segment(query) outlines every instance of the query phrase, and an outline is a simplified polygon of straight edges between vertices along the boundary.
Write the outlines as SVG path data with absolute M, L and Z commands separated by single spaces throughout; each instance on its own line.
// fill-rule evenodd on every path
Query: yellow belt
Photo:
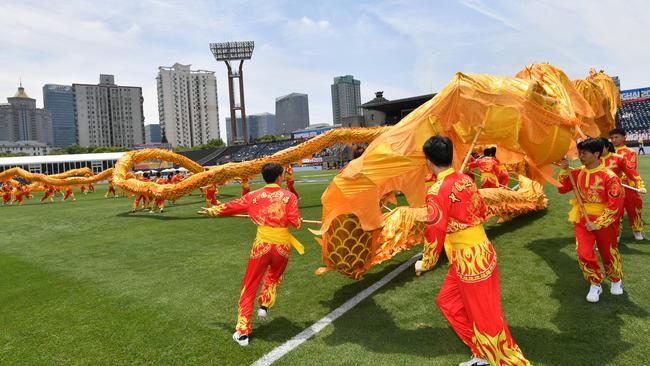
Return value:
M 304 254 L 304 246 L 289 232 L 288 228 L 281 227 L 259 226 L 257 229 L 256 239 L 263 242 L 274 244 L 289 244 L 297 250 L 299 254 Z
M 485 233 L 484 229 L 482 225 L 478 225 L 457 232 L 448 234 L 447 237 L 447 242 L 451 245 L 453 249 L 464 249 L 469 248 L 482 243 L 488 239 Z
M 497 177 L 494 173 L 488 172 L 484 172 L 486 173 L 481 173 L 481 178 L 491 178 L 497 181 L 498 183 L 498 179 Z
M 584 206 L 587 215 L 599 216 L 603 213 L 607 206 L 602 203 L 585 203 Z M 580 223 L 581 213 L 580 208 L 575 199 L 569 201 L 573 206 L 568 215 L 569 222 L 576 223 Z

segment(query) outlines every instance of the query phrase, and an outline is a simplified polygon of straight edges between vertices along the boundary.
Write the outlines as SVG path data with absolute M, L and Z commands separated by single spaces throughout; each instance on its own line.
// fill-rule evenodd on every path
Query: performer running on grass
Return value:
M 165 200 L 161 198 L 156 198 L 152 207 L 151 208 L 150 213 L 154 213 L 156 208 L 159 209 L 159 212 L 162 213 L 164 212 L 164 206 Z M 162 177 L 162 176 L 161 172 L 157 172 L 155 180 L 155 183 L 163 185 L 168 183 L 168 179 Z
M 637 171 L 637 155 L 635 151 L 625 145 L 626 137 L 625 129 L 617 128 L 610 131 L 610 139 L 615 148 L 616 153 L 623 156 L 629 165 L 636 173 L 637 178 L 628 176 L 627 173 L 620 175 L 622 183 L 639 189 L 643 192 L 647 192 L 644 182 L 640 177 Z M 624 206 L 627 213 L 630 226 L 633 232 L 635 240 L 643 240 L 643 229 L 644 223 L 642 217 L 643 202 L 639 192 L 629 189 L 624 189 L 625 195 Z
M 49 199 L 50 203 L 54 203 L 54 201 L 53 197 L 56 193 L 55 194 L 56 190 L 55 187 L 49 185 L 45 185 L 44 187 L 45 189 L 44 194 L 45 195 L 41 198 L 40 203 L 45 203 L 43 202 L 47 199 Z
M 25 191 L 24 193 L 25 186 L 21 183 L 19 183 L 16 187 L 14 193 L 14 201 L 17 202 L 18 205 L 22 205 L 23 201 L 23 196 L 25 195 Z
M 109 177 L 107 181 L 108 185 L 108 189 L 106 195 L 105 193 L 105 198 L 108 198 L 111 193 L 112 195 L 111 199 L 112 198 L 118 197 L 117 196 L 113 182 L 112 176 L 110 177 Z
M 9 182 L 10 181 L 5 181 L 3 184 L 2 188 L 3 204 L 12 204 L 11 200 L 13 188 Z
M 250 320 L 253 309 L 254 298 L 263 277 L 264 281 L 258 300 L 258 319 L 267 320 L 267 311 L 275 302 L 278 287 L 281 281 L 281 277 L 286 267 L 292 245 L 301 255 L 304 251 L 303 246 L 289 233 L 288 225 L 299 228 L 301 221 L 296 196 L 290 192 L 281 188 L 283 169 L 281 165 L 274 163 L 267 163 L 262 168 L 262 175 L 267 185 L 236 200 L 210 208 L 206 208 L 198 213 L 214 216 L 228 216 L 240 213 L 247 212 L 257 227 L 257 235 L 253 245 L 243 281 L 238 310 L 238 318 L 233 339 L 241 346 L 247 346 L 252 329 Z
M 453 155 L 453 148 L 451 140 L 444 136 L 436 135 L 427 140 L 423 147 L 429 169 L 437 176 L 437 181 L 429 188 L 427 196 L 427 223 L 423 259 L 415 263 L 416 274 L 431 269 L 435 266 L 446 239 L 451 247 L 451 265 L 444 281 L 436 302 L 443 314 L 462 341 L 470 347 L 474 357 L 469 361 L 460 363 L 460 366 L 506 365 L 530 365 L 511 336 L 501 310 L 497 257 L 494 249 L 483 228 L 486 208 L 474 182 L 469 176 L 455 171 L 451 166 Z
M 567 160 L 562 160 L 560 164 L 561 170 L 559 178 L 561 185 L 558 189 L 559 193 L 564 194 L 574 190 L 581 201 L 572 200 L 573 207 L 569 214 L 569 221 L 574 223 L 578 263 L 584 277 L 591 285 L 586 298 L 588 302 L 598 302 L 602 290 L 601 283 L 603 278 L 593 244 L 597 245 L 605 270 L 605 274 L 611 283 L 610 292 L 615 295 L 623 294 L 622 280 L 623 276 L 621 257 L 617 246 L 618 222 L 623 209 L 624 195 L 620 180 L 614 172 L 605 168 L 601 160 L 601 155 L 604 145 L 602 140 L 596 138 L 583 141 L 578 144 L 579 159 L 584 166 L 568 171 L 569 164 Z
M 147 194 L 136 194 L 136 197 L 133 204 L 132 212 L 135 212 L 139 205 L 141 200 L 143 201 L 142 205 L 143 209 L 148 209 L 150 200 Z M 137 177 L 138 180 L 146 182 L 150 182 L 149 176 L 148 173 L 145 173 L 140 176 Z
M 63 196 L 62 201 L 67 201 L 68 198 L 72 197 L 72 201 L 76 201 L 76 198 L 73 192 L 72 186 L 71 186 L 60 187 L 63 191 L 65 188 L 65 192 Z
M 218 193 L 218 189 L 216 184 L 211 184 L 211 185 L 204 187 L 205 195 L 206 193 L 205 200 L 205 207 L 208 208 L 212 207 L 212 206 L 221 204 L 216 197 Z
M 495 157 L 496 153 L 496 147 L 489 147 L 484 150 L 484 156 L 481 158 L 473 160 L 468 166 L 469 169 L 479 168 L 481 180 L 481 188 L 499 188 L 499 182 L 498 178 L 499 174 L 499 164 Z

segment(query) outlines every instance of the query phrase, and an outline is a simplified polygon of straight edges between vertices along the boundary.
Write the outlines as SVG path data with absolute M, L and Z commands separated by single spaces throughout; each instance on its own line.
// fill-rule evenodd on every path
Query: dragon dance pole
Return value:
M 462 172 L 464 171 L 469 160 L 469 159 L 478 139 L 478 138 L 482 132 L 484 125 L 480 125 L 477 130 L 477 132 L 470 146 L 461 166 L 459 171 Z

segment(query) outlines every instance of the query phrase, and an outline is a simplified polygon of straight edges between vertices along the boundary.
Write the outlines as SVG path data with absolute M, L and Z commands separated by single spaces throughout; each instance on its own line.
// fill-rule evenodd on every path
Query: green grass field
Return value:
M 296 234 L 308 251 L 303 257 L 293 252 L 268 323 L 253 322 L 254 332 L 250 346 L 242 349 L 231 340 L 241 282 L 255 231 L 249 220 L 234 218 L 207 218 L 195 214 L 204 201 L 196 195 L 183 198 L 165 214 L 130 213 L 131 199 L 105 199 L 102 185 L 96 193 L 85 196 L 77 194 L 78 201 L 39 205 L 40 193 L 23 207 L 0 206 L 0 365 L 248 365 L 368 287 L 418 251 L 420 246 L 372 269 L 362 281 L 352 281 L 332 271 L 318 278 L 312 272 L 322 265 L 319 248 L 305 227 Z M 588 289 L 575 260 L 573 231 L 566 219 L 569 196 L 559 196 L 553 187 L 547 186 L 550 203 L 548 211 L 535 213 L 502 225 L 488 224 L 488 235 L 492 240 L 499 256 L 503 310 L 513 336 L 534 365 L 633 365 L 650 363 L 650 292 L 649 285 L 650 241 L 634 242 L 626 225 L 621 247 L 625 275 L 625 296 L 610 296 L 607 284 L 599 304 L 588 304 L 584 298 Z M 434 303 L 448 265 L 441 261 L 436 269 L 418 278 L 409 269 L 313 338 L 278 361 L 277 365 L 454 365 L 468 358 L 469 352 L 452 331 Z M 318 219 L 321 213 L 320 196 L 327 183 L 297 183 L 303 217 Z M 328 179 L 332 172 L 297 173 L 298 179 Z M 221 199 L 228 200 L 239 196 L 239 186 L 221 188 Z M 650 158 L 641 157 L 640 174 L 649 178 Z

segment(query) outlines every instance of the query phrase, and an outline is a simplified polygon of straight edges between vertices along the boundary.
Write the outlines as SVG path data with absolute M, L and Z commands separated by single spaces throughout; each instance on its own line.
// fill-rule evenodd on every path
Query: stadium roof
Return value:
M 36 164 L 59 163 L 68 162 L 116 160 L 122 157 L 126 152 L 112 152 L 110 153 L 75 154 L 58 155 L 28 156 L 0 158 L 0 165 L 17 165 Z
M 394 100 L 376 101 L 374 100 L 361 105 L 361 108 L 381 111 L 387 113 L 393 112 L 397 112 L 406 109 L 414 109 L 418 107 L 435 96 L 437 94 L 428 94 L 424 95 L 400 99 Z

